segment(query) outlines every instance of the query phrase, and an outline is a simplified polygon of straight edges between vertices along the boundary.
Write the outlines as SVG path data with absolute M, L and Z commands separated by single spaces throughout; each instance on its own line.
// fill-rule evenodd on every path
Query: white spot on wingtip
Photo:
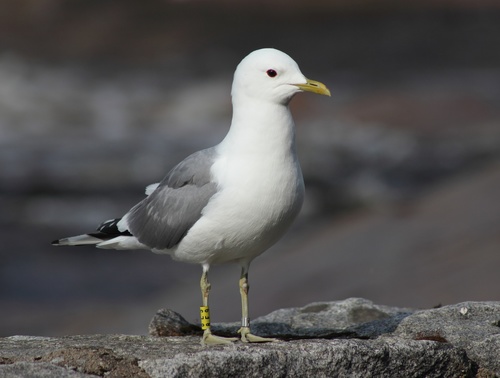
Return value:
M 154 192 L 157 188 L 159 185 L 159 183 L 155 183 L 147 186 L 145 190 L 145 194 L 148 196 Z

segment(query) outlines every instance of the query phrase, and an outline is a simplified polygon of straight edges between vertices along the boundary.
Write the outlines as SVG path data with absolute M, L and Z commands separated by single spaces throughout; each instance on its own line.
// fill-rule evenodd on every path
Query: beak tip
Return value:
M 307 80 L 305 84 L 296 84 L 301 90 L 331 97 L 331 93 L 329 89 L 322 83 L 317 81 L 306 79 Z

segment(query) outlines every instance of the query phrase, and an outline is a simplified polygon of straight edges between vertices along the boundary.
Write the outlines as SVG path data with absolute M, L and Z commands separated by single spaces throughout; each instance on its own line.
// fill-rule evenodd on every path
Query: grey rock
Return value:
M 68 372 L 75 371 L 89 375 L 132 377 L 200 377 L 223 376 L 257 377 L 314 376 L 394 376 L 402 371 L 409 377 L 425 376 L 446 377 L 466 376 L 475 368 L 463 351 L 441 343 L 384 338 L 373 340 L 321 340 L 298 340 L 265 344 L 237 344 L 225 347 L 220 346 L 205 348 L 200 345 L 199 338 L 194 336 L 161 338 L 141 336 L 94 335 L 57 338 L 38 338 L 21 340 L 13 338 L 3 339 L 0 343 L 2 354 L 12 361 L 26 361 L 26 369 L 34 372 L 41 359 L 66 368 Z M 138 369 L 120 369 L 120 362 L 138 360 Z M 67 354 L 72 355 L 70 359 L 59 357 Z M 107 352 L 109 359 L 102 358 Z M 46 362 L 41 366 L 46 370 Z
M 39 363 L 18 362 L 5 365 L 0 365 L 0 378 L 51 378 L 55 377 L 64 378 L 75 378 L 90 377 L 87 374 L 76 372 L 72 370 L 49 363 Z
M 480 366 L 500 375 L 500 302 L 465 302 L 436 309 L 419 311 L 403 319 L 395 331 L 394 335 L 422 340 L 434 340 L 451 344 L 466 351 L 468 356 Z
M 368 300 L 359 298 L 352 298 L 341 301 L 327 302 L 315 302 L 300 308 L 281 309 L 259 318 L 252 325 L 254 330 L 267 336 L 299 338 L 310 337 L 317 337 L 326 338 L 338 336 L 347 336 L 363 338 L 378 336 L 393 331 L 401 319 L 415 311 L 411 309 L 377 305 Z
M 326 302 L 315 302 L 302 307 L 287 308 L 274 311 L 267 315 L 258 318 L 252 321 L 252 331 L 261 336 L 278 338 L 288 340 L 292 339 L 353 337 L 364 338 L 372 338 L 393 331 L 402 319 L 415 311 L 414 309 L 393 307 L 377 305 L 368 300 L 360 298 L 350 298 L 342 301 Z M 235 334 L 240 327 L 239 323 L 214 324 L 213 329 L 223 335 Z
M 246 344 L 238 342 L 228 346 L 202 347 L 200 337 L 191 335 L 162 337 L 151 336 L 96 335 L 51 338 L 23 336 L 17 336 L 0 339 L 0 376 L 48 376 L 79 377 L 85 376 L 130 377 L 200 377 L 223 376 L 254 377 L 294 377 L 298 376 L 333 377 L 341 376 L 360 377 L 400 376 L 411 377 L 494 377 L 500 374 L 499 358 L 500 336 L 500 302 L 468 302 L 431 310 L 416 310 L 376 305 L 366 299 L 353 298 L 342 301 L 313 303 L 301 308 L 282 309 L 255 320 L 252 325 L 255 334 L 280 338 L 279 342 L 260 344 Z M 175 330 L 197 330 L 196 326 L 188 323 L 178 314 L 170 310 L 160 310 L 151 323 L 150 330 L 154 335 L 163 329 L 165 324 Z M 216 324 L 213 331 L 222 334 L 235 334 L 238 324 Z
M 202 331 L 201 328 L 188 322 L 181 315 L 170 309 L 159 309 L 151 321 L 148 328 L 150 336 L 180 336 L 193 335 L 197 334 L 202 335 Z
M 406 342 L 399 340 L 380 339 L 376 340 L 301 340 L 259 345 L 236 345 L 232 347 L 213 350 L 205 350 L 195 354 L 178 354 L 175 359 L 168 358 L 146 361 L 139 365 L 153 377 L 177 376 L 192 377 L 233 376 L 242 377 L 294 377 L 309 376 L 313 377 L 342 376 L 397 376 L 403 369 L 405 376 L 428 376 L 453 377 L 460 376 L 471 370 L 471 365 L 463 352 L 432 342 Z
M 360 298 L 351 298 L 342 301 L 324 302 L 315 302 L 301 308 L 294 308 L 280 309 L 252 321 L 252 327 L 253 333 L 266 337 L 272 337 L 287 340 L 293 339 L 346 337 L 371 338 L 393 331 L 401 319 L 416 311 L 408 308 L 400 308 L 378 305 L 368 300 Z M 201 335 L 201 329 L 187 322 L 182 316 L 171 310 L 161 308 L 153 318 L 149 326 L 149 335 L 154 336 L 180 336 L 197 334 Z M 240 327 L 239 322 L 215 324 L 211 327 L 216 333 L 226 336 L 235 335 Z

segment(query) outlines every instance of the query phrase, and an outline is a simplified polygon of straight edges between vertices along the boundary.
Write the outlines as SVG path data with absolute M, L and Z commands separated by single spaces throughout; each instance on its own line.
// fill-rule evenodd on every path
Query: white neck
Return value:
M 295 152 L 295 126 L 289 109 L 287 105 L 268 102 L 257 99 L 242 98 L 233 98 L 233 114 L 231 127 L 228 133 L 219 146 L 224 153 L 241 155 L 242 154 L 256 154 L 263 158 L 267 157 L 289 153 L 290 151 Z

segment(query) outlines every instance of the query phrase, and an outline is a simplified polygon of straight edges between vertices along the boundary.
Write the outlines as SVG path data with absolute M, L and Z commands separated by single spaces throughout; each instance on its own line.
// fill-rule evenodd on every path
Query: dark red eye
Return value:
M 277 76 L 277 72 L 275 70 L 271 69 L 268 69 L 270 70 L 266 70 L 268 71 L 266 72 L 269 77 L 273 78 Z

